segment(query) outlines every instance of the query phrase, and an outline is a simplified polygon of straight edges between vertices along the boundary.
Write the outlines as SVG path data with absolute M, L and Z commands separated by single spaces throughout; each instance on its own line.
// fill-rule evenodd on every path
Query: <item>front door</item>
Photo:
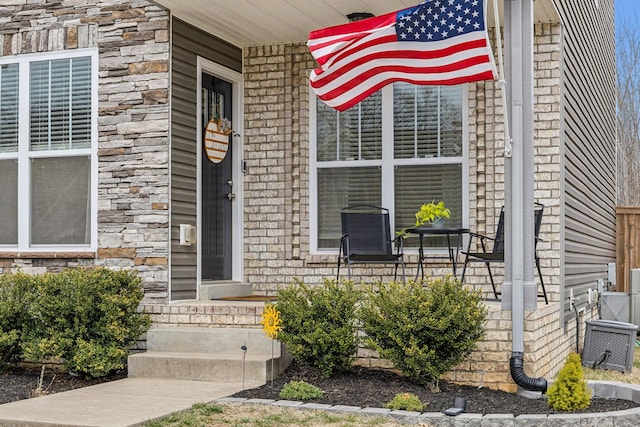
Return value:
M 203 72 L 202 77 L 202 111 L 203 135 L 202 148 L 204 152 L 202 158 L 202 187 L 201 252 L 202 280 L 232 280 L 232 210 L 235 197 L 232 176 L 233 154 L 232 135 L 226 135 L 227 144 L 220 140 L 225 140 L 223 120 L 232 122 L 232 83 Z M 214 143 L 207 136 L 218 138 Z

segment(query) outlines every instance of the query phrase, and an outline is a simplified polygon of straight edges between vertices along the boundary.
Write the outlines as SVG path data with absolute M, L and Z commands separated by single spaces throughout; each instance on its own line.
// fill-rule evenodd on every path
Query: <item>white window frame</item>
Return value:
M 1 249 L 10 250 L 14 249 L 23 252 L 40 252 L 44 250 L 85 251 L 96 251 L 97 246 L 98 162 L 97 150 L 98 142 L 97 118 L 98 114 L 98 48 L 63 51 L 0 57 L 0 65 L 12 63 L 19 63 L 19 105 L 18 148 L 17 152 L 0 153 L 0 159 L 16 159 L 18 163 L 18 241 L 17 245 L 0 245 Z M 30 151 L 30 66 L 31 62 L 76 58 L 79 57 L 91 57 L 91 147 L 83 149 L 55 150 Z M 56 245 L 30 244 L 31 211 L 30 200 L 31 176 L 30 165 L 32 159 L 45 158 L 75 157 L 85 155 L 90 157 L 90 228 L 91 237 L 88 245 L 67 244 Z
M 463 85 L 462 96 L 462 156 L 458 157 L 425 158 L 407 159 L 394 159 L 394 146 L 384 141 L 392 141 L 394 137 L 393 124 L 393 85 L 388 85 L 381 90 L 382 98 L 382 160 L 342 161 L 322 162 L 323 166 L 332 167 L 347 166 L 380 166 L 383 178 L 381 191 L 382 195 L 381 205 L 389 210 L 390 215 L 391 229 L 395 229 L 395 202 L 394 197 L 395 191 L 394 172 L 395 166 L 417 165 L 460 164 L 462 171 L 462 227 L 469 228 L 469 120 L 468 85 Z M 317 122 L 316 96 L 310 88 L 309 95 L 309 162 L 309 211 L 310 253 L 319 255 L 338 253 L 338 248 L 332 249 L 319 249 L 317 224 L 318 218 L 318 197 L 317 190 L 318 178 L 317 141 L 316 136 Z M 429 251 L 435 253 L 446 252 L 446 248 Z M 409 249 L 404 251 L 412 254 L 413 250 Z

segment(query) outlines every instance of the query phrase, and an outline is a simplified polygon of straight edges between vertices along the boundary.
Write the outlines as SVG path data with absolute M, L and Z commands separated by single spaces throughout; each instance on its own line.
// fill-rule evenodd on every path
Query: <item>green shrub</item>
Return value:
M 547 393 L 549 405 L 555 410 L 564 411 L 572 411 L 582 409 L 587 409 L 590 405 L 591 397 L 591 393 L 584 378 L 580 355 L 571 352 L 568 356 L 564 365 L 559 372 L 558 377 L 549 388 Z
M 405 284 L 397 283 L 379 284 L 369 289 L 361 311 L 361 317 L 368 347 L 374 349 L 384 358 L 389 360 L 406 375 L 422 383 L 438 380 L 440 376 L 461 361 L 475 349 L 477 342 L 484 338 L 487 308 L 482 304 L 480 293 L 464 288 L 459 281 L 447 277 L 430 281 Z
M 304 381 L 290 381 L 284 385 L 279 394 L 279 398 L 290 400 L 299 400 L 304 401 L 322 397 L 324 393 L 322 390 L 315 386 Z
M 289 351 L 299 362 L 318 368 L 323 376 L 329 377 L 335 372 L 349 368 L 354 360 L 359 340 L 357 336 L 357 319 L 356 304 L 360 298 L 361 294 L 350 281 L 345 281 L 339 286 L 335 280 L 326 279 L 323 286 L 311 287 L 297 280 L 290 287 L 278 290 L 277 305 L 282 321 L 282 329 L 278 338 L 286 344 Z
M 410 393 L 401 393 L 396 395 L 392 400 L 384 405 L 385 408 L 393 410 L 404 410 L 411 411 L 422 412 L 424 407 L 423 403 L 420 401 L 419 397 L 414 394 Z
M 0 275 L 0 366 L 10 362 L 14 362 L 18 360 L 21 352 L 20 345 L 24 331 L 29 328 L 30 321 L 25 309 L 29 304 L 29 300 L 31 296 L 30 290 L 34 287 L 35 280 L 33 276 L 21 273 L 7 273 Z
M 111 372 L 125 367 L 128 351 L 136 341 L 150 326 L 150 318 L 137 312 L 139 304 L 143 297 L 141 279 L 132 271 L 116 271 L 101 268 L 92 270 L 68 269 L 58 273 L 50 273 L 38 277 L 32 302 L 26 310 L 33 321 L 33 327 L 26 331 L 22 345 L 25 360 L 37 361 L 51 357 L 62 358 L 68 370 L 96 377 L 104 376 Z

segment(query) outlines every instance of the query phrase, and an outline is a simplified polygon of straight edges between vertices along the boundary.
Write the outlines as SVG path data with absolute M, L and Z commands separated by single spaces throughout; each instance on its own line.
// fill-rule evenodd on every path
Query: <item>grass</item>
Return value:
M 628 383 L 640 384 L 640 347 L 636 346 L 634 352 L 634 359 L 632 365 L 632 371 L 628 373 L 621 372 L 613 370 L 595 369 L 584 367 L 584 376 L 586 380 L 614 381 Z
M 323 411 L 290 409 L 278 407 L 258 405 L 222 404 L 204 404 L 200 403 L 193 405 L 192 409 L 158 420 L 149 422 L 144 425 L 150 427 L 222 427 L 226 426 L 243 427 L 276 427 L 283 426 L 316 427 L 328 426 L 337 427 L 399 427 L 403 425 L 389 418 L 361 416 L 350 414 L 340 414 Z

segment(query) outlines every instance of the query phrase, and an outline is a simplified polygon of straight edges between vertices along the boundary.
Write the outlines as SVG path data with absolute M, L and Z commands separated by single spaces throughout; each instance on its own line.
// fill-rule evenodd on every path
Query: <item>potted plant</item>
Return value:
M 415 214 L 416 220 L 415 226 L 419 226 L 427 223 L 432 225 L 438 223 L 443 218 L 449 219 L 451 213 L 449 209 L 445 207 L 444 201 L 437 202 L 436 204 L 435 200 L 429 203 L 424 203 Z
M 443 223 L 442 218 L 449 219 L 451 214 L 449 209 L 445 207 L 444 200 L 436 203 L 435 200 L 429 203 L 424 203 L 415 214 L 416 221 L 415 226 L 420 226 L 426 223 L 436 227 L 440 226 Z M 402 238 L 407 238 L 408 236 L 407 227 L 395 233 Z

